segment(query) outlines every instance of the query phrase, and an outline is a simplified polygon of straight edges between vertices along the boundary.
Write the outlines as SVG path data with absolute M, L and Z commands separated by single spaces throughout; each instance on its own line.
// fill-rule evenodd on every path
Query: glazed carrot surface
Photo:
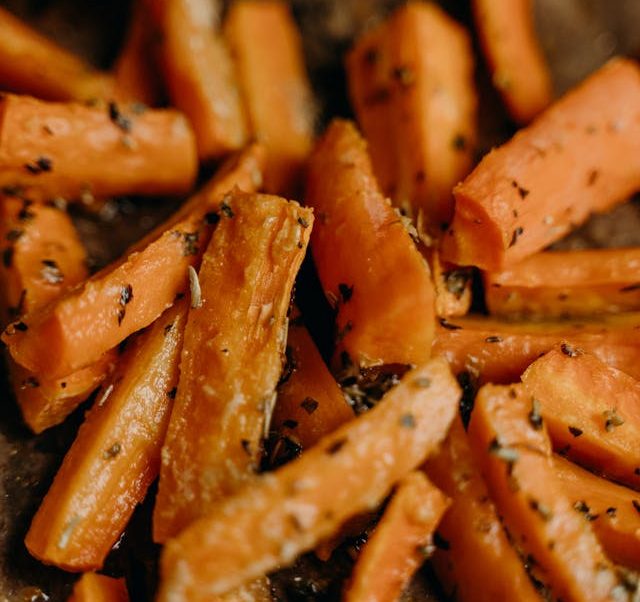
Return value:
M 69 599 L 69 602 L 128 602 L 129 598 L 124 579 L 121 578 L 117 579 L 94 573 L 86 573 L 75 583 L 72 595 Z

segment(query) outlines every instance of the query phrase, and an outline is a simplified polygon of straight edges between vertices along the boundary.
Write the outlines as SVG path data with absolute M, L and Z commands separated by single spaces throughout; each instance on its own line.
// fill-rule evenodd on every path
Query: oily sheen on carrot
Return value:
M 196 602 L 229 590 L 245 580 L 293 562 L 297 555 L 310 549 L 334 533 L 349 518 L 378 506 L 395 483 L 416 467 L 443 439 L 456 411 L 460 392 L 457 384 L 444 360 L 436 359 L 407 373 L 398 386 L 389 391 L 377 406 L 320 440 L 318 444 L 275 472 L 262 475 L 233 496 L 224 499 L 210 509 L 208 515 L 194 523 L 164 547 L 161 565 L 160 602 L 187 600 Z
M 283 194 L 294 192 L 299 181 L 301 169 L 312 147 L 314 122 L 311 91 L 303 59 L 301 38 L 292 17 L 287 3 L 279 0 L 244 0 L 231 4 L 224 26 L 224 34 L 236 62 L 239 84 L 245 100 L 249 125 L 255 139 L 266 147 L 267 155 L 267 164 L 265 176 L 265 188 L 268 192 Z
M 374 170 L 384 193 L 392 198 L 395 204 L 417 215 L 423 212 L 428 230 L 439 230 L 441 223 L 448 223 L 453 213 L 452 188 L 471 170 L 476 136 L 476 110 L 477 100 L 474 82 L 474 60 L 470 37 L 465 29 L 432 2 L 411 1 L 400 8 L 379 26 L 365 33 L 357 42 L 346 61 L 350 95 L 360 124 L 369 143 Z
M 306 201 L 316 212 L 316 222 L 311 241 L 313 256 L 325 294 L 337 307 L 338 344 L 361 366 L 396 363 L 419 364 L 429 358 L 434 329 L 434 292 L 427 263 L 421 256 L 406 230 L 401 219 L 381 193 L 372 172 L 365 142 L 350 121 L 334 120 L 312 154 L 308 170 Z
M 174 302 L 176 295 L 184 293 L 188 282 L 188 266 L 198 264 L 203 250 L 209 239 L 211 227 L 224 194 L 236 186 L 250 192 L 261 182 L 261 155 L 258 147 L 252 147 L 223 167 L 204 188 L 185 204 L 186 213 L 180 209 L 177 215 L 137 245 L 122 259 L 107 267 L 42 310 L 25 316 L 22 320 L 27 327 L 12 325 L 3 335 L 13 358 L 28 369 L 61 377 L 96 360 L 108 350 L 116 346 L 128 336 L 151 323 Z
M 124 578 L 112 578 L 107 576 L 94 573 L 84 573 L 74 586 L 72 595 L 67 602 L 129 602 L 129 598 Z
M 511 117 L 520 124 L 527 124 L 552 102 L 553 94 L 551 77 L 547 63 L 536 36 L 532 0 L 473 0 L 472 5 L 475 23 L 481 45 L 494 85 L 498 90 Z
M 634 61 L 618 58 L 612 60 L 555 103 L 526 128 L 519 131 L 510 141 L 486 155 L 477 167 L 454 191 L 456 206 L 452 227 L 442 238 L 443 257 L 460 265 L 474 265 L 493 271 L 504 269 L 544 248 L 587 219 L 592 212 L 605 211 L 624 200 L 640 186 L 640 70 Z
M 486 480 L 490 494 L 512 538 L 525 554 L 529 554 L 536 560 L 529 565 L 532 572 L 551 592 L 554 598 L 577 601 L 632 600 L 631 596 L 611 563 L 604 553 L 590 525 L 572 506 L 562 482 L 555 476 L 550 444 L 543 421 L 538 413 L 533 399 L 521 385 L 507 386 L 484 385 L 478 393 L 469 426 L 469 441 Z
M 31 524 L 25 543 L 30 553 L 43 562 L 71 571 L 82 571 L 100 569 L 107 554 L 120 536 L 136 506 L 144 497 L 148 488 L 159 473 L 161 448 L 168 423 L 178 378 L 179 361 L 186 318 L 186 303 L 182 300 L 165 312 L 149 329 L 138 336 L 125 351 L 114 374 L 107 384 L 89 413 Z
M 347 602 L 384 602 L 399 599 L 414 573 L 425 562 L 426 552 L 431 543 L 432 534 L 449 504 L 448 498 L 428 480 L 422 472 L 414 471 L 403 478 L 378 524 L 362 550 L 358 558 L 343 598 Z
M 192 522 L 204 514 L 214 501 L 237 490 L 240 485 L 254 475 L 275 399 L 275 389 L 282 370 L 282 358 L 286 341 L 287 313 L 294 281 L 304 256 L 313 222 L 313 212 L 283 198 L 237 192 L 231 195 L 220 213 L 220 222 L 204 255 L 198 276 L 199 299 L 192 293 L 181 363 L 181 373 L 175 404 L 163 449 L 159 489 L 154 512 L 154 540 L 163 542 L 179 533 Z
M 541 412 L 546 422 L 555 450 L 561 450 L 572 459 L 610 477 L 640 489 L 640 452 L 637 443 L 640 438 L 640 382 L 574 346 L 565 343 L 549 352 L 529 366 L 522 376 L 522 380 L 528 392 L 538 400 Z

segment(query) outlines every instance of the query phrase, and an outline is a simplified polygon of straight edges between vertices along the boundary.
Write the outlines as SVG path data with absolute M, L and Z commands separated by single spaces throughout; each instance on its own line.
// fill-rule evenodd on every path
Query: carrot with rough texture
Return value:
M 378 524 L 359 555 L 343 598 L 347 602 L 385 602 L 399 599 L 404 589 L 408 584 L 413 574 L 424 562 L 431 544 L 432 535 L 449 503 L 448 498 L 428 480 L 423 473 L 416 471 L 409 474 L 401 480 Z
M 312 154 L 308 170 L 306 202 L 316 210 L 316 226 L 312 234 L 311 246 L 316 267 L 325 293 L 337 309 L 337 342 L 351 357 L 356 364 L 363 366 L 397 363 L 418 364 L 428 359 L 435 326 L 433 286 L 428 266 L 413 243 L 401 218 L 382 195 L 373 176 L 365 142 L 350 121 L 334 120 Z
M 235 186 L 251 192 L 260 184 L 261 155 L 258 147 L 252 147 L 223 167 L 204 188 L 185 204 L 185 208 L 136 246 L 122 259 L 107 267 L 39 312 L 28 314 L 21 321 L 26 327 L 14 324 L 2 335 L 14 359 L 30 370 L 62 377 L 93 362 L 134 332 L 150 324 L 185 291 L 188 284 L 188 267 L 197 265 L 209 238 L 212 225 L 217 219 L 223 196 Z
M 559 100 L 530 125 L 516 134 L 510 141 L 486 155 L 475 169 L 454 191 L 456 206 L 452 226 L 442 239 L 443 258 L 461 265 L 474 265 L 493 271 L 504 269 L 546 247 L 586 220 L 591 213 L 605 211 L 624 200 L 640 186 L 640 70 L 634 61 L 618 58 L 612 60 Z
M 471 306 L 472 300 L 472 286 L 473 275 L 471 269 L 456 266 L 442 260 L 440 253 L 436 247 L 429 250 L 427 257 L 432 274 L 434 283 L 436 315 L 443 318 L 463 316 L 467 314 Z
M 196 602 L 228 590 L 245 580 L 291 562 L 301 553 L 312 548 L 335 532 L 349 518 L 378 506 L 394 484 L 412 470 L 432 452 L 444 437 L 457 409 L 459 389 L 445 361 L 437 359 L 407 373 L 400 384 L 388 392 L 377 406 L 322 439 L 318 444 L 278 470 L 255 479 L 242 490 L 212 507 L 206 517 L 195 522 L 165 546 L 161 562 L 160 601 L 185 600 Z
M 265 175 L 265 188 L 269 193 L 290 194 L 296 189 L 302 167 L 312 147 L 315 114 L 312 105 L 312 95 L 302 55 L 302 42 L 287 4 L 278 0 L 243 0 L 231 4 L 224 26 L 224 34 L 236 62 L 239 84 L 244 96 L 249 122 L 254 138 L 266 147 L 267 155 L 267 165 Z
M 137 504 L 141 502 L 160 469 L 160 452 L 168 423 L 178 378 L 180 354 L 186 318 L 186 304 L 183 300 L 168 310 L 146 331 L 129 344 L 113 376 L 89 413 L 33 520 L 25 540 L 29 552 L 43 562 L 71 571 L 83 571 L 101 568 L 105 558 L 123 531 Z
M 350 94 L 360 124 L 369 143 L 374 170 L 385 194 L 390 196 L 396 205 L 416 215 L 423 212 L 428 230 L 439 230 L 442 223 L 448 223 L 453 213 L 452 187 L 471 171 L 476 137 L 476 111 L 477 99 L 474 82 L 474 60 L 469 33 L 434 3 L 412 1 L 400 8 L 386 21 L 360 38 L 346 60 Z
M 531 397 L 521 385 L 507 386 L 485 385 L 478 393 L 469 427 L 469 440 L 488 485 L 489 492 L 515 544 L 531 557 L 530 570 L 543 585 L 550 588 L 554 598 L 577 601 L 632 600 L 631 596 L 624 586 L 624 582 L 604 553 L 590 525 L 573 508 L 562 482 L 555 476 L 550 444 L 544 424 Z
M 475 23 L 481 45 L 494 85 L 498 90 L 511 117 L 520 124 L 527 124 L 553 101 L 553 93 L 551 75 L 543 53 L 536 36 L 532 0 L 473 0 L 472 5 Z
M 565 343 L 547 353 L 529 366 L 522 376 L 522 380 L 528 392 L 538 400 L 540 411 L 545 419 L 555 450 L 561 450 L 569 457 L 615 479 L 640 489 L 640 450 L 637 445 L 640 438 L 640 382 L 576 347 Z
M 72 595 L 67 602 L 129 602 L 129 598 L 124 578 L 117 579 L 94 573 L 86 573 L 75 583 Z

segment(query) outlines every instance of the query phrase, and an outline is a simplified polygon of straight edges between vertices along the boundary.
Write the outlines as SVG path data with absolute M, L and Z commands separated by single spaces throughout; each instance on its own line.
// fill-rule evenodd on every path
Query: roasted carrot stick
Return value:
M 452 501 L 439 524 L 431 563 L 446 596 L 464 602 L 494 602 L 498 600 L 528 602 L 540 601 L 539 595 L 534 588 L 519 557 L 509 542 L 473 456 L 461 421 L 456 418 L 440 451 L 428 460 L 425 470 L 433 481 Z
M 452 188 L 471 170 L 476 136 L 476 96 L 473 78 L 474 61 L 470 38 L 464 29 L 433 3 L 412 1 L 400 8 L 384 23 L 363 35 L 346 59 L 350 95 L 364 133 L 370 144 L 373 167 L 385 194 L 390 195 L 395 204 L 417 215 L 424 212 L 431 230 L 439 229 L 442 223 L 448 223 L 453 213 Z
M 376 507 L 389 492 L 392 486 L 425 459 L 444 437 L 456 411 L 459 395 L 459 389 L 445 362 L 436 358 L 405 375 L 401 383 L 391 390 L 376 407 L 323 438 L 318 444 L 275 472 L 258 478 L 236 494 L 221 501 L 210 509 L 208 516 L 197 521 L 165 546 L 161 564 L 162 580 L 159 595 L 160 602 L 176 599 L 199 601 L 229 590 L 243 581 L 282 565 L 290 564 L 299 553 L 310 549 L 336 531 L 348 518 Z
M 494 85 L 498 90 L 511 117 L 520 124 L 527 124 L 552 102 L 553 96 L 551 77 L 545 58 L 536 37 L 532 0 L 473 0 L 472 5 L 476 28 Z
M 640 489 L 640 450 L 637 443 L 640 438 L 640 382 L 574 346 L 565 343 L 549 352 L 529 366 L 522 376 L 522 380 L 528 392 L 538 400 L 540 411 L 546 422 L 555 449 L 561 450 L 573 459 L 615 479 Z
M 440 490 L 433 486 L 423 473 L 415 471 L 403 478 L 378 524 L 360 554 L 343 598 L 347 602 L 384 602 L 398 600 L 413 574 L 424 561 L 431 543 L 433 533 L 449 504 L 449 500 Z
M 626 59 L 614 59 L 546 110 L 533 124 L 518 133 L 507 143 L 489 153 L 466 179 L 455 188 L 456 209 L 451 229 L 443 236 L 443 257 L 459 265 L 474 265 L 493 271 L 504 269 L 542 249 L 563 236 L 572 228 L 586 220 L 590 213 L 608 210 L 640 187 L 640 122 L 636 119 L 640 98 L 640 70 L 634 62 Z
M 75 583 L 72 595 L 67 602 L 128 602 L 129 598 L 124 579 L 117 579 L 94 573 L 86 573 Z
M 127 194 L 180 194 L 188 192 L 194 184 L 197 168 L 194 134 L 183 115 L 173 110 L 144 110 L 140 113 L 137 105 L 118 105 L 112 102 L 101 108 L 72 103 L 52 103 L 14 95 L 6 95 L 0 99 L 0 186 L 23 186 L 38 192 L 46 199 L 60 196 L 75 200 L 87 194 L 104 197 Z
M 28 327 L 13 324 L 3 335 L 14 359 L 30 370 L 62 377 L 95 361 L 108 350 L 116 346 L 129 335 L 153 322 L 187 288 L 189 265 L 197 265 L 210 233 L 211 227 L 224 194 L 236 186 L 251 192 L 261 182 L 261 156 L 258 147 L 249 149 L 220 170 L 209 183 L 185 205 L 186 213 L 182 210 L 133 249 L 121 260 L 106 268 L 41 311 L 26 316 L 20 321 Z
M 531 571 L 545 586 L 550 588 L 554 598 L 577 601 L 631 600 L 630 596 L 601 547 L 589 524 L 573 508 L 562 482 L 555 476 L 550 444 L 543 421 L 537 413 L 533 400 L 521 385 L 507 386 L 484 385 L 478 394 L 469 426 L 469 441 L 487 481 L 488 489 L 508 530 L 515 542 L 530 558 Z
M 255 139 L 266 146 L 268 159 L 265 177 L 265 189 L 269 192 L 281 194 L 294 192 L 298 183 L 301 168 L 311 149 L 313 137 L 314 119 L 310 86 L 305 69 L 300 36 L 286 3 L 278 0 L 243 0 L 231 4 L 224 26 L 224 33 L 237 65 L 239 84 L 244 95 L 250 127 Z
M 70 571 L 83 571 L 101 568 L 106 556 L 124 529 L 137 504 L 142 501 L 150 484 L 157 476 L 160 466 L 160 452 L 168 423 L 178 378 L 178 369 L 186 316 L 186 303 L 182 300 L 165 312 L 153 326 L 136 338 L 121 358 L 116 371 L 87 417 L 34 518 L 25 540 L 29 552 L 42 561 Z
M 203 515 L 215 500 L 231 493 L 254 474 L 258 463 L 265 431 L 268 427 L 284 353 L 286 320 L 293 284 L 305 253 L 313 220 L 312 211 L 278 197 L 237 193 L 231 195 L 221 214 L 221 220 L 203 258 L 196 295 L 192 283 L 192 297 L 181 363 L 181 374 L 176 400 L 164 446 L 159 489 L 154 512 L 154 541 L 163 542 L 176 535 L 197 518 Z
M 432 274 L 434 283 L 436 314 L 442 318 L 463 316 L 468 313 L 472 300 L 472 271 L 468 268 L 462 268 L 443 261 L 437 248 L 431 248 L 428 253 L 427 257 Z
M 242 147 L 247 139 L 246 119 L 238 90 L 232 61 L 225 43 L 214 29 L 214 23 L 217 19 L 214 9 L 215 3 L 205 0 L 145 0 L 146 5 L 161 35 L 160 64 L 172 103 L 189 117 L 196 133 L 198 154 L 201 160 L 215 159 Z
M 335 119 L 318 144 L 310 160 L 305 201 L 316 210 L 317 222 L 312 237 L 313 256 L 325 294 L 337 304 L 338 343 L 351 357 L 355 363 L 363 366 L 387 363 L 418 364 L 429 358 L 434 329 L 434 293 L 428 266 L 413 243 L 401 219 L 378 189 L 363 140 L 350 122 Z

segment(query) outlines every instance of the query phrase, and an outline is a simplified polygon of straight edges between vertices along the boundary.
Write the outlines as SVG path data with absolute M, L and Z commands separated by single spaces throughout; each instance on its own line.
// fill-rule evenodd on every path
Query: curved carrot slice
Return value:
M 482 48 L 495 86 L 501 95 L 511 117 L 520 124 L 527 124 L 552 102 L 553 96 L 551 77 L 545 58 L 536 38 L 532 0 L 474 0 L 472 4 L 475 22 Z
M 455 188 L 456 209 L 451 229 L 444 235 L 442 245 L 444 258 L 460 265 L 474 265 L 494 271 L 506 268 L 547 246 L 587 219 L 592 212 L 604 211 L 623 201 L 640 186 L 640 121 L 636 118 L 640 101 L 640 69 L 635 62 L 624 59 L 613 59 L 548 109 L 532 124 L 519 132 L 507 143 L 489 153 L 466 179 Z
M 337 530 L 348 518 L 376 507 L 389 492 L 392 486 L 425 459 L 444 437 L 456 411 L 460 391 L 445 361 L 436 359 L 408 373 L 397 387 L 391 390 L 376 407 L 343 426 L 293 461 L 273 473 L 262 475 L 233 496 L 222 500 L 209 510 L 208 516 L 195 522 L 164 547 L 161 566 L 162 579 L 159 595 L 160 602 L 177 599 L 197 602 L 229 590 L 245 580 L 292 562 L 297 555 L 312 548 Z
M 129 602 L 129 598 L 124 578 L 112 578 L 107 576 L 94 573 L 86 573 L 75 583 L 72 595 L 67 602 Z
M 399 599 L 413 574 L 425 560 L 425 550 L 430 546 L 432 534 L 449 504 L 449 500 L 441 491 L 431 484 L 424 474 L 416 471 L 408 474 L 398 485 L 397 489 L 377 526 L 358 557 L 350 582 L 343 597 L 346 602 L 384 602 Z

